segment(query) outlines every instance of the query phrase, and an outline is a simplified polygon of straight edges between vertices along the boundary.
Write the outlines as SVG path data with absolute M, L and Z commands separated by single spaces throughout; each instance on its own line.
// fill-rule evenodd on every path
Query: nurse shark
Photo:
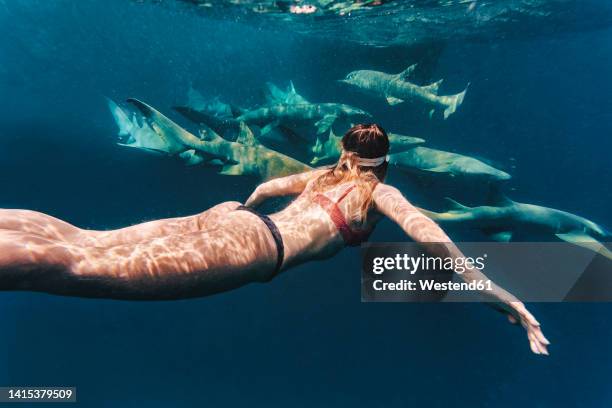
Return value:
M 137 108 L 142 114 L 146 120 L 147 132 L 145 137 L 140 140 L 141 133 L 131 134 L 132 141 L 121 145 L 178 156 L 189 164 L 209 164 L 222 166 L 220 173 L 226 175 L 250 175 L 263 180 L 302 172 L 311 169 L 311 167 L 294 159 L 259 144 L 252 132 L 246 124 L 242 123 L 240 134 L 236 142 L 231 142 L 223 138 L 209 128 L 202 128 L 199 138 L 182 128 L 157 110 L 143 102 L 136 99 L 128 99 L 127 102 Z M 120 131 L 130 131 L 124 128 L 123 121 L 127 115 L 120 107 L 113 103 L 110 107 L 116 121 L 120 119 L 118 123 Z
M 395 105 L 403 102 L 407 100 L 424 104 L 431 107 L 430 116 L 437 109 L 442 109 L 445 120 L 455 112 L 462 103 L 464 99 L 467 89 L 460 93 L 453 95 L 438 95 L 438 90 L 442 80 L 423 86 L 419 86 L 407 80 L 415 69 L 416 63 L 398 74 L 390 74 L 379 71 L 367 70 L 359 70 L 351 72 L 340 82 L 348 84 L 368 93 L 385 98 L 390 105 Z
M 389 164 L 396 167 L 400 170 L 411 173 L 430 175 L 443 175 L 453 177 L 461 177 L 480 178 L 492 181 L 503 181 L 512 178 L 508 173 L 497 169 L 477 159 L 467 156 L 455 153 L 419 146 L 400 153 L 391 154 L 389 160 Z
M 242 122 L 260 127 L 259 137 L 265 138 L 270 137 L 278 141 L 280 134 L 284 134 L 283 138 L 295 142 L 301 138 L 302 142 L 312 140 L 310 127 L 315 127 L 317 134 L 322 134 L 328 131 L 338 119 L 352 122 L 371 117 L 369 113 L 357 108 L 345 104 L 335 103 L 312 103 L 296 92 L 292 81 L 285 91 L 271 83 L 267 83 L 264 91 L 265 103 L 250 109 L 243 109 L 219 102 L 223 106 L 231 107 L 222 109 L 219 115 L 219 108 L 211 109 L 198 109 L 194 106 L 177 106 L 173 108 L 188 119 L 198 124 L 204 124 L 223 134 L 236 132 Z M 205 105 L 201 103 L 197 106 L 216 106 L 211 103 Z M 229 110 L 234 115 L 226 115 Z
M 268 91 L 265 105 L 245 112 L 236 118 L 237 120 L 262 127 L 261 133 L 264 134 L 275 128 L 285 129 L 292 133 L 300 134 L 301 127 L 314 125 L 317 134 L 325 134 L 337 120 L 344 120 L 348 122 L 357 122 L 372 116 L 368 113 L 361 109 L 343 103 L 312 103 L 297 93 L 291 82 L 288 92 L 283 92 L 274 85 L 268 84 Z
M 593 250 L 612 260 L 612 252 L 601 243 L 612 238 L 611 233 L 604 228 L 589 220 L 574 214 L 556 209 L 535 205 L 515 202 L 503 196 L 498 206 L 483 206 L 469 207 L 447 198 L 451 206 L 449 210 L 441 213 L 424 210 L 420 211 L 434 220 L 443 224 L 457 224 L 468 227 L 482 230 L 496 240 L 501 241 L 510 241 L 515 233 L 528 231 L 549 234 L 567 242 Z

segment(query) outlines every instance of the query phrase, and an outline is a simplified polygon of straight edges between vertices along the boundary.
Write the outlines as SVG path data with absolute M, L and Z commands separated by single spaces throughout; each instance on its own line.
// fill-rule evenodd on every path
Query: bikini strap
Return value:
M 353 189 L 357 186 L 354 184 L 352 185 L 344 191 L 342 195 L 340 196 L 336 202 L 336 204 L 339 204 Z
M 338 231 L 347 245 L 357 245 L 357 239 L 354 234 L 337 204 L 323 194 L 318 194 L 314 197 L 313 201 L 322 207 L 327 212 Z

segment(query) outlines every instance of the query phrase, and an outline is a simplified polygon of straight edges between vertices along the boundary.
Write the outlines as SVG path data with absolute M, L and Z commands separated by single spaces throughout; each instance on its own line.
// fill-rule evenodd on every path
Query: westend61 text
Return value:
M 492 281 L 487 279 L 488 280 L 476 280 L 469 282 L 454 282 L 450 281 L 446 282 L 437 282 L 434 280 L 418 280 L 419 284 L 413 281 L 403 280 L 396 282 L 385 282 L 381 280 L 375 280 L 373 283 L 374 290 L 379 291 L 415 291 L 419 290 L 424 291 L 492 291 Z

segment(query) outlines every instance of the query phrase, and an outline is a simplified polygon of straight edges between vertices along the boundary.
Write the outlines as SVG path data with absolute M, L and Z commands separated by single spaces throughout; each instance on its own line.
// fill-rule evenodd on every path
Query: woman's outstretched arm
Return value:
M 272 197 L 283 196 L 298 195 L 303 191 L 310 180 L 319 175 L 327 171 L 319 169 L 289 176 L 274 179 L 263 183 L 258 186 L 246 201 L 244 205 L 251 207 L 256 207 L 267 199 Z
M 443 257 L 464 258 L 463 254 L 438 225 L 406 200 L 398 189 L 381 183 L 376 188 L 374 192 L 374 200 L 377 210 L 395 222 L 416 242 L 436 244 L 431 246 L 436 255 Z M 493 290 L 482 292 L 494 302 L 493 306 L 507 312 L 512 323 L 520 322 L 527 332 L 531 348 L 534 353 L 548 355 L 547 347 L 549 343 L 542 333 L 539 323 L 520 301 L 516 297 L 497 285 L 492 284 Z M 467 267 L 465 272 L 460 275 L 462 279 L 468 282 L 488 279 L 480 270 L 465 262 Z

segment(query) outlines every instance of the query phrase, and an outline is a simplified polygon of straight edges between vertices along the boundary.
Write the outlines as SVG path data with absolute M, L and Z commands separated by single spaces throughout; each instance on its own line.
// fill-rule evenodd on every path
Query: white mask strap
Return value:
M 379 166 L 385 162 L 388 161 L 389 157 L 388 155 L 384 155 L 386 156 L 382 156 L 375 158 L 364 158 L 358 157 L 357 162 L 358 165 L 364 167 L 375 167 Z

